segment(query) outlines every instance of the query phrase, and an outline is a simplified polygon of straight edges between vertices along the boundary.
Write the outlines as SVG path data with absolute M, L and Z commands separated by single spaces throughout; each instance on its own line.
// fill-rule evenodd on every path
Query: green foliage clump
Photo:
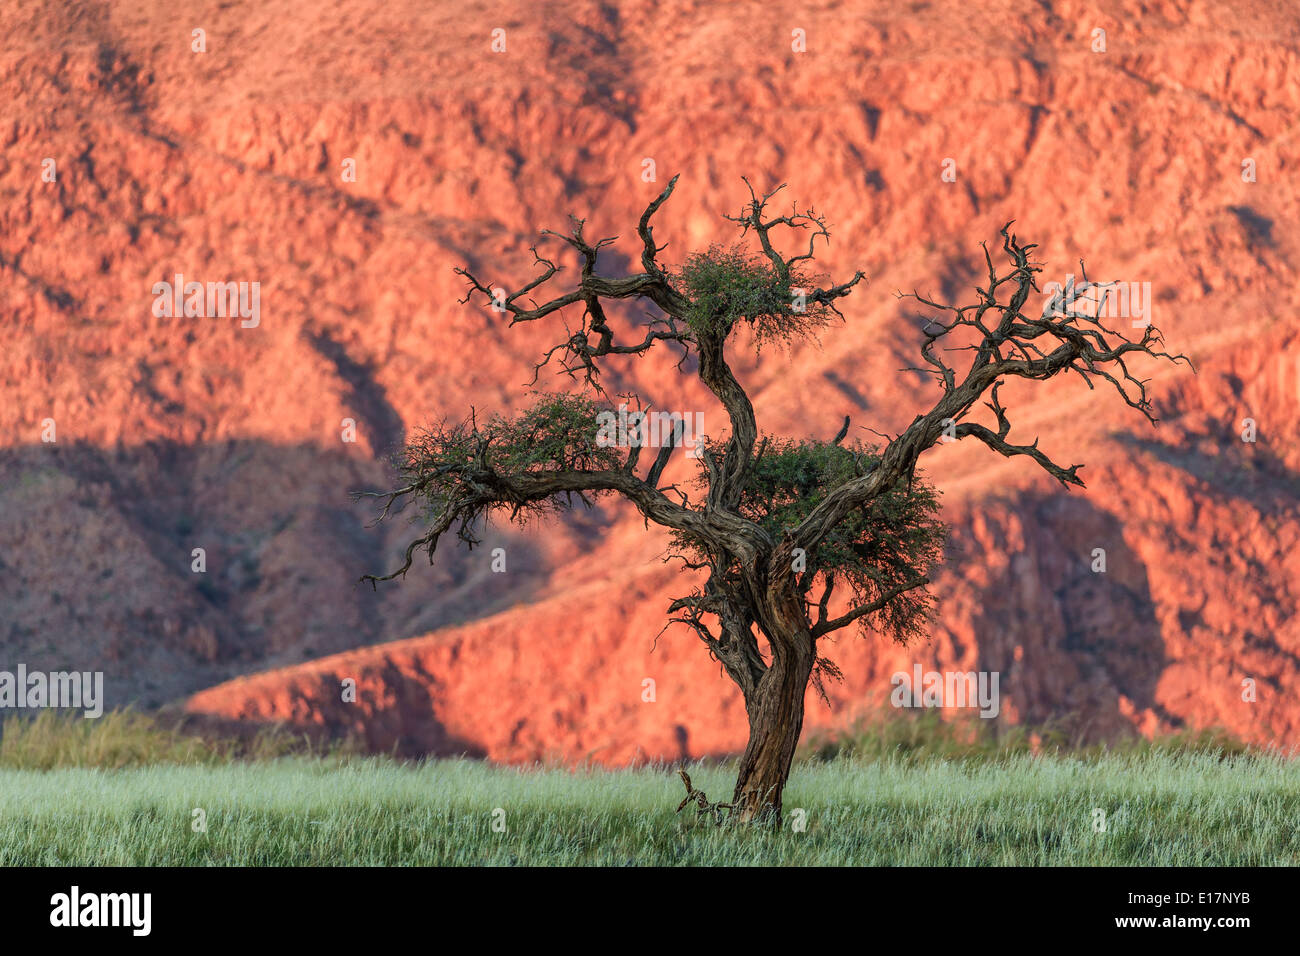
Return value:
M 609 411 L 585 396 L 562 393 L 542 393 L 533 405 L 512 419 L 494 415 L 483 430 L 491 437 L 493 451 L 490 458 L 495 468 L 507 473 L 576 470 L 596 470 L 619 467 L 622 453 L 616 448 L 601 446 L 597 441 L 601 414 Z
M 505 477 L 550 471 L 591 470 L 618 467 L 621 452 L 597 443 L 600 413 L 607 411 L 585 396 L 562 393 L 540 393 L 533 405 L 512 418 L 497 413 L 481 424 L 471 419 L 452 425 L 445 422 L 422 432 L 401 451 L 398 464 L 404 477 L 417 480 L 439 474 L 463 474 L 465 466 L 478 465 Z
M 737 322 L 743 321 L 751 325 L 760 346 L 772 341 L 784 342 L 813 333 L 829 323 L 835 313 L 827 306 L 809 300 L 799 312 L 794 307 L 797 288 L 811 293 L 815 279 L 794 269 L 785 276 L 768 260 L 739 246 L 725 247 L 715 244 L 706 251 L 691 254 L 674 277 L 689 305 L 683 317 L 698 338 L 729 335 Z
M 479 519 L 486 519 L 494 508 L 509 508 L 512 519 L 522 521 L 528 516 L 567 509 L 569 499 L 557 496 L 540 500 L 514 501 L 504 487 L 533 475 L 555 472 L 606 470 L 621 466 L 623 453 L 619 448 L 599 444 L 600 415 L 609 411 L 586 396 L 564 393 L 540 393 L 532 406 L 512 417 L 496 414 L 481 423 L 473 417 L 458 423 L 443 422 L 419 433 L 399 452 L 395 464 L 403 484 L 416 488 L 421 510 L 417 517 L 436 519 L 475 497 L 482 501 L 465 512 L 460 537 L 469 544 L 475 542 L 472 529 Z
M 919 475 L 901 480 L 870 503 L 847 516 L 807 558 L 807 581 L 847 585 L 856 605 L 872 602 L 891 589 L 927 575 L 941 559 L 948 530 L 939 518 L 938 492 Z M 739 509 L 742 515 L 758 524 L 777 542 L 801 523 L 838 486 L 869 473 L 880 460 L 876 448 L 862 445 L 847 447 L 826 442 L 767 439 L 762 454 L 747 473 Z M 903 644 L 923 634 L 933 601 L 925 587 L 903 592 L 879 611 L 858 620 L 862 632 L 879 631 Z M 679 537 L 677 542 L 694 552 L 688 541 Z M 708 480 L 706 471 L 698 479 L 702 485 Z

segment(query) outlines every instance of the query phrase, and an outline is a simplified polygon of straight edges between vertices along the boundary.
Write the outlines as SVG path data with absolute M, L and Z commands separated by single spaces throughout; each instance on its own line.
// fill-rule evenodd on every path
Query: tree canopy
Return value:
M 745 819 L 780 809 L 780 797 L 801 727 L 805 686 L 839 673 L 818 647 L 825 635 L 853 625 L 905 642 L 923 633 L 931 607 L 930 572 L 941 559 L 944 535 L 935 492 L 917 470 L 919 456 L 941 440 L 975 439 L 1003 456 L 1028 458 L 1063 485 L 1082 487 L 1078 463 L 1063 468 L 1033 443 L 1013 444 L 999 385 L 1009 379 L 1045 380 L 1065 372 L 1109 384 L 1128 405 L 1155 423 L 1145 381 L 1133 374 L 1128 362 L 1139 357 L 1191 363 L 1162 349 L 1161 333 L 1148 323 L 1137 341 L 1104 326 L 1106 285 L 1072 281 L 1037 312 L 1029 303 L 1042 268 L 1006 224 L 1001 231 L 1002 270 L 985 244 L 986 281 L 968 305 L 952 305 L 909 293 L 931 315 L 919 329 L 921 367 L 939 388 L 939 398 L 901 433 L 876 446 L 848 440 L 848 419 L 832 438 L 760 436 L 751 399 L 726 360 L 738 329 L 749 328 L 759 349 L 775 343 L 793 348 L 844 318 L 837 304 L 865 278 L 860 271 L 839 284 L 810 272 L 818 240 L 830 241 L 826 220 L 810 208 L 771 215 L 767 207 L 781 187 L 759 196 L 750 185 L 750 200 L 735 217 L 742 243 L 689 254 L 677 268 L 662 266 L 651 220 L 676 188 L 676 176 L 637 222 L 641 272 L 611 277 L 596 271 L 600 254 L 615 238 L 588 241 L 581 218 L 566 233 L 543 232 L 577 253 L 581 270 L 567 292 L 536 301 L 562 267 L 532 249 L 537 275 L 512 290 L 496 288 L 462 267 L 468 290 L 515 325 L 563 317 L 565 336 L 534 365 L 533 384 L 551 363 L 578 391 L 539 392 L 522 412 L 445 421 L 420 433 L 398 456 L 399 487 L 381 494 L 384 518 L 395 504 L 416 501 L 427 530 L 408 544 L 402 565 L 390 573 L 363 577 L 372 584 L 405 575 L 421 549 L 432 559 L 440 539 L 450 532 L 472 548 L 484 523 L 498 515 L 520 522 L 609 496 L 621 497 L 667 531 L 689 576 L 690 591 L 671 601 L 668 620 L 690 627 L 741 690 L 752 730 L 733 797 Z M 657 346 L 679 349 L 678 372 L 697 376 L 727 416 L 727 435 L 703 441 L 690 490 L 662 481 L 680 434 L 642 461 L 643 442 L 623 449 L 601 441 L 601 416 L 614 409 L 600 378 L 607 361 L 639 359 Z M 648 310 L 641 322 L 611 324 L 606 303 L 634 303 Z M 779 228 L 808 241 L 795 256 L 780 252 L 772 238 Z M 984 396 L 992 426 L 969 419 Z M 570 308 L 582 311 L 574 328 Z

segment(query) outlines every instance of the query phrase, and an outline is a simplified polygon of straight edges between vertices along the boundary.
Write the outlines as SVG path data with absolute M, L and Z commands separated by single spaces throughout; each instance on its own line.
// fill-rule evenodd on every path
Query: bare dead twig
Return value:
M 730 812 L 733 808 L 732 804 L 719 802 L 715 803 L 708 800 L 706 794 L 702 791 L 695 789 L 689 776 L 684 769 L 679 768 L 679 774 L 684 783 L 687 793 L 675 812 L 679 813 L 692 801 L 696 803 L 698 816 L 704 816 L 710 813 L 714 815 L 715 825 L 721 825 L 724 821 L 721 810 L 726 809 Z

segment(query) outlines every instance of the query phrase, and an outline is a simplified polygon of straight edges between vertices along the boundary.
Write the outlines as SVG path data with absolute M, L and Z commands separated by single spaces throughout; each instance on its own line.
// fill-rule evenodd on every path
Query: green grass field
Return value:
M 1300 865 L 1300 763 L 1274 755 L 1232 751 L 1204 742 L 1036 756 L 1013 748 L 948 753 L 951 742 L 914 728 L 886 753 L 879 737 L 827 760 L 807 756 L 797 764 L 785 800 L 786 820 L 779 832 L 720 827 L 698 818 L 693 807 L 673 814 L 684 788 L 670 768 L 623 770 L 509 769 L 462 759 L 416 763 L 336 753 L 282 756 L 275 745 L 253 758 L 156 732 L 140 719 L 121 715 L 91 732 L 79 724 L 8 724 L 0 749 L 0 866 L 29 865 L 987 865 Z M 694 782 L 714 799 L 726 799 L 734 779 L 731 765 L 691 767 Z

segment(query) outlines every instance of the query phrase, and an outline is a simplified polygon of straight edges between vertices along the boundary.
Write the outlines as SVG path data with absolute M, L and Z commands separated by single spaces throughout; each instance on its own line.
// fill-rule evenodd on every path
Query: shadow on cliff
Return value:
M 110 706 L 155 706 L 239 675 L 296 664 L 344 650 L 416 636 L 533 600 L 548 586 L 550 570 L 537 542 L 503 523 L 484 531 L 482 549 L 442 548 L 434 565 L 418 559 L 406 580 L 373 588 L 359 583 L 361 574 L 396 569 L 405 543 L 421 531 L 403 515 L 374 527 L 374 499 L 353 502 L 348 492 L 389 488 L 388 467 L 359 445 L 274 444 L 256 439 L 206 442 L 159 441 L 108 449 L 74 441 L 0 449 L 0 641 L 6 660 L 34 668 L 103 670 Z M 491 550 L 499 545 L 509 552 L 508 574 L 491 572 Z
M 980 670 L 1000 672 L 1000 692 L 1014 703 L 1018 723 L 1055 728 L 1079 745 L 1091 744 L 1133 734 L 1133 725 L 1126 715 L 1150 711 L 1172 729 L 1182 723 L 1162 710 L 1155 697 L 1156 686 L 1168 661 L 1145 564 L 1125 543 L 1122 519 L 1092 502 L 1098 491 L 1082 494 L 1034 493 L 989 499 L 975 506 L 985 520 L 983 537 L 1000 541 L 1006 558 L 988 568 L 989 583 L 975 593 L 974 625 Z M 963 523 L 950 544 L 949 568 L 961 577 L 982 560 L 982 548 Z
M 105 670 L 113 708 L 137 701 L 152 707 L 240 675 L 283 667 L 349 649 L 418 635 L 539 599 L 549 584 L 545 557 L 527 539 L 508 538 L 511 574 L 490 573 L 491 538 L 472 552 L 447 547 L 434 567 L 418 561 L 408 582 L 373 591 L 356 583 L 361 572 L 394 568 L 403 543 L 417 530 L 400 519 L 385 529 L 369 528 L 374 504 L 349 501 L 347 491 L 387 487 L 384 466 L 360 449 L 236 441 L 191 444 L 159 442 L 109 450 L 74 443 L 0 451 L 0 610 L 0 636 L 9 657 L 35 668 Z M 1168 662 L 1144 563 L 1125 543 L 1121 503 L 1100 508 L 1101 487 L 1081 494 L 1023 492 L 964 505 L 955 513 L 946 577 L 971 603 L 979 669 L 1001 673 L 1001 691 L 1015 706 L 1018 723 L 1035 725 L 1068 720 L 1071 737 L 1086 744 L 1132 733 L 1131 715 L 1153 714 L 1171 729 L 1180 725 L 1155 702 L 1156 686 Z M 395 670 L 379 676 L 384 698 L 369 708 L 330 707 L 318 722 L 287 725 L 316 739 L 353 739 L 362 749 L 408 756 L 484 755 L 486 742 L 456 738 L 435 718 L 436 675 Z M 301 674 L 284 689 L 279 713 L 294 715 L 296 699 L 339 700 L 338 675 Z M 251 718 L 202 721 L 206 729 L 246 737 L 269 723 Z M 692 728 L 674 725 L 676 751 L 660 758 L 723 756 L 691 751 Z M 207 571 L 191 571 L 194 547 L 206 548 Z

